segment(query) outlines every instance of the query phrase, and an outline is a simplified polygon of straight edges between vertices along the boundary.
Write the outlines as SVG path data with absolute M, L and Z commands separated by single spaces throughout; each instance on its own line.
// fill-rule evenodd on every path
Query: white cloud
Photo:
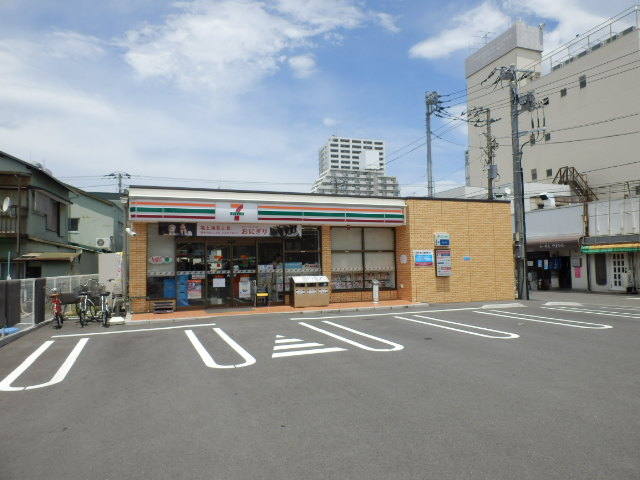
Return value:
M 300 55 L 298 56 L 292 57 L 288 60 L 290 68 L 292 69 L 296 78 L 301 78 L 301 79 L 310 77 L 315 71 L 316 66 L 316 62 L 313 55 Z
M 329 127 L 337 125 L 339 123 L 338 120 L 335 119 L 330 117 L 326 117 L 324 118 L 323 119 L 323 125 Z
M 504 13 L 491 1 L 485 1 L 479 6 L 453 18 L 453 27 L 433 37 L 427 39 L 411 47 L 409 51 L 410 56 L 416 58 L 434 59 L 445 58 L 456 51 L 468 48 L 470 39 L 479 32 L 501 32 L 508 28 L 510 21 L 509 17 Z
M 468 49 L 470 42 L 482 32 L 491 32 L 500 35 L 518 18 L 524 18 L 530 24 L 540 21 L 548 20 L 554 27 L 546 26 L 544 37 L 545 51 L 549 51 L 598 25 L 629 7 L 627 0 L 612 0 L 605 2 L 598 0 L 516 0 L 502 1 L 500 5 L 494 0 L 485 0 L 482 4 L 454 18 L 447 29 L 416 44 L 409 51 L 409 55 L 415 58 L 436 59 L 445 58 L 455 52 Z
M 393 33 L 398 33 L 402 30 L 396 25 L 394 17 L 388 14 L 384 13 L 375 13 L 374 16 L 382 27 L 389 31 Z
M 334 38 L 340 30 L 359 27 L 372 18 L 353 0 L 275 0 L 271 1 L 243 0 L 195 0 L 176 4 L 182 11 L 167 18 L 164 24 L 144 26 L 128 32 L 121 43 L 127 50 L 126 60 L 141 79 L 157 77 L 176 84 L 186 90 L 200 89 L 227 94 L 242 93 L 261 80 L 280 69 L 283 58 L 291 57 L 289 64 L 298 78 L 310 75 L 315 67 L 315 61 L 308 52 L 319 39 Z

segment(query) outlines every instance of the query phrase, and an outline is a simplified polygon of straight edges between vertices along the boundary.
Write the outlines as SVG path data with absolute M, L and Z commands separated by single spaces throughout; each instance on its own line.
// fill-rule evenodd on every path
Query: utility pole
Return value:
M 432 166 L 431 143 L 431 123 L 430 119 L 432 114 L 440 110 L 439 104 L 440 104 L 438 92 L 431 92 L 427 91 L 425 94 L 426 114 L 426 125 L 427 147 L 427 163 L 428 185 L 428 197 L 433 197 L 434 195 L 433 175 Z
M 486 123 L 487 131 L 486 135 L 487 145 L 487 154 L 488 176 L 488 199 L 492 201 L 494 197 L 493 186 L 493 182 L 497 175 L 497 169 L 493 162 L 494 155 L 493 152 L 493 139 L 491 135 L 491 126 L 492 120 L 490 116 L 490 108 L 486 108 Z
M 531 111 L 534 107 L 535 100 L 532 93 L 528 94 L 521 100 L 519 95 L 518 74 L 525 74 L 522 78 L 533 73 L 533 70 L 518 70 L 514 64 L 508 68 L 500 67 L 500 80 L 509 80 L 510 88 L 510 103 L 512 138 L 514 203 L 514 253 L 516 269 L 516 284 L 518 299 L 529 299 L 529 292 L 527 276 L 526 227 L 524 209 L 524 179 L 521 159 L 522 155 L 520 144 L 520 136 L 518 118 L 520 112 Z M 526 108 L 521 109 L 521 105 Z
M 117 178 L 118 180 L 118 193 L 121 194 L 123 193 L 122 183 L 122 179 L 125 178 L 131 178 L 131 176 L 127 173 L 121 172 L 117 171 L 119 172 L 113 172 L 107 175 L 105 175 L 105 178 Z

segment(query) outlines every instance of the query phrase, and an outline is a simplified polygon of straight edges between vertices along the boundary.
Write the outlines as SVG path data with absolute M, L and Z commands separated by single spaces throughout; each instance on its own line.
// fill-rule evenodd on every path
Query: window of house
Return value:
M 332 231 L 332 287 L 333 291 L 348 290 L 364 290 L 371 289 L 373 279 L 378 280 L 380 289 L 395 288 L 396 284 L 395 249 L 395 232 L 393 228 L 334 227 Z
M 34 211 L 44 216 L 46 220 L 45 221 L 46 229 L 55 232 L 60 233 L 60 222 L 62 205 L 58 202 L 50 197 L 40 192 L 36 191 L 34 194 Z
M 595 269 L 596 283 L 599 285 L 607 285 L 607 275 L 606 254 L 594 254 Z
M 537 169 L 532 169 L 531 172 L 531 180 L 533 181 L 537 180 Z
M 71 232 L 75 232 L 79 231 L 79 218 L 69 218 L 68 221 L 68 230 Z
M 567 88 L 562 88 L 560 91 L 560 96 L 563 97 L 567 95 Z
M 545 141 L 550 141 L 551 139 L 551 135 L 550 133 L 546 133 L 544 137 Z
M 583 75 L 579 77 L 579 84 L 581 89 L 586 87 L 587 84 L 586 75 Z
M 552 169 L 547 169 L 546 171 L 546 175 L 548 178 L 552 176 Z

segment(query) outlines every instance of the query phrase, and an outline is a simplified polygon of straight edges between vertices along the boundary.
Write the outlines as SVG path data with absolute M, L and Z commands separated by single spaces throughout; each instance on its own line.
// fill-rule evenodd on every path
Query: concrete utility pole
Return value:
M 125 178 L 131 178 L 131 177 L 128 173 L 120 172 L 113 172 L 105 176 L 105 178 L 118 178 L 118 193 L 121 194 L 123 193 L 122 183 L 122 179 Z
M 437 92 L 431 92 L 427 91 L 425 94 L 426 114 L 426 125 L 427 147 L 427 163 L 428 185 L 428 197 L 433 197 L 434 194 L 431 148 L 431 123 L 430 119 L 432 113 L 439 111 L 440 98 Z
M 488 199 L 493 201 L 494 195 L 493 188 L 493 184 L 494 180 L 497 176 L 497 169 L 493 162 L 494 156 L 493 149 L 493 139 L 491 135 L 491 126 L 492 120 L 490 116 L 490 108 L 486 108 L 486 123 L 487 131 L 486 135 L 487 145 L 487 155 L 488 177 Z
M 512 64 L 509 68 L 504 67 L 500 68 L 500 79 L 509 81 L 510 87 L 511 120 L 512 136 L 513 174 L 514 196 L 514 253 L 516 268 L 516 284 L 518 299 L 529 299 L 529 291 L 527 277 L 526 226 L 524 212 L 524 182 L 522 165 L 521 161 L 522 153 L 519 140 L 520 136 L 518 120 L 518 115 L 523 111 L 530 111 L 533 107 L 534 99 L 532 94 L 528 94 L 525 98 L 526 109 L 520 110 L 521 102 L 519 95 L 518 74 L 532 74 L 534 70 L 519 70 Z

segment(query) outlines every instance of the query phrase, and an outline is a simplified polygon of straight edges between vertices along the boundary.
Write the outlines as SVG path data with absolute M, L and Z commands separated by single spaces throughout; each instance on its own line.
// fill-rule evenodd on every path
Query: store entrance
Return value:
M 218 240 L 214 242 L 209 242 L 207 246 L 207 269 L 206 302 L 208 306 L 248 306 L 253 305 L 253 286 L 256 279 L 256 252 L 255 241 L 232 241 Z

